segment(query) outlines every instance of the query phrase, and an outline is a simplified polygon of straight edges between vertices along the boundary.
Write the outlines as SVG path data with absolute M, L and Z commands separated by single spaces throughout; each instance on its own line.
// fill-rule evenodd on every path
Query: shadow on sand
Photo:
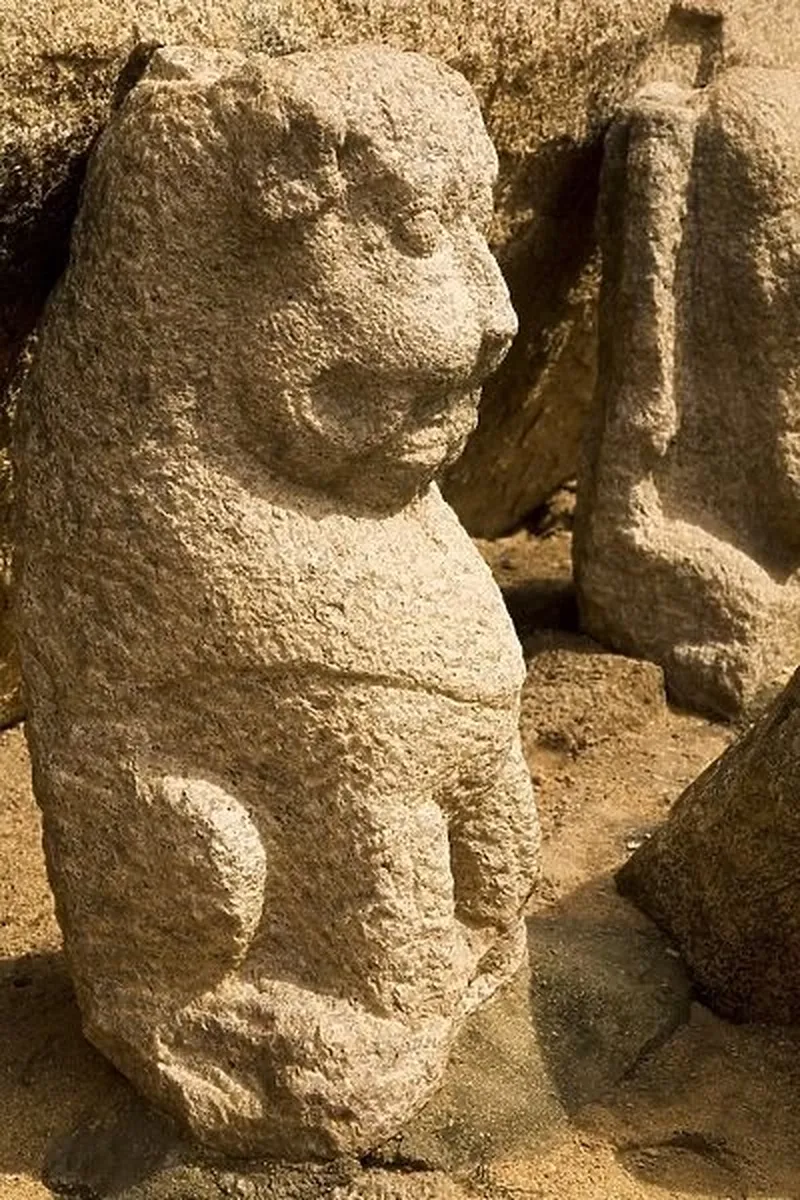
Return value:
M 97 1108 L 127 1086 L 114 1069 L 82 1036 L 80 1018 L 62 952 L 25 955 L 0 961 L 0 1078 L 2 1082 L 2 1119 L 0 1123 L 0 1172 L 40 1178 L 45 1149 L 53 1135 L 72 1127 L 87 1112 Z
M 618 897 L 609 905 L 609 880 L 597 877 L 563 899 L 554 916 L 559 938 L 570 928 L 570 912 L 576 912 L 582 934 L 570 933 L 571 951 L 561 953 L 559 1006 L 573 1006 L 578 1020 L 561 1024 L 572 1031 L 568 1039 L 541 1039 L 547 1063 L 577 1129 L 611 1143 L 620 1166 L 641 1185 L 653 1188 L 655 1194 L 739 1197 L 800 1198 L 800 1029 L 733 1024 L 719 1018 L 698 1002 L 691 1003 L 685 1017 L 679 1014 L 679 993 L 670 984 L 663 989 L 664 1025 L 649 1042 L 640 1036 L 641 1051 L 611 1085 L 599 1090 L 578 1109 L 571 1105 L 591 1063 L 591 1045 L 603 1040 L 603 1027 L 610 1018 L 612 1029 L 625 1030 L 635 1023 L 637 1006 L 652 1019 L 658 1004 L 659 958 L 665 953 L 680 967 L 661 935 L 629 903 Z M 552 1013 L 540 998 L 533 1001 L 533 1018 L 543 1029 L 553 1024 Z M 586 914 L 594 906 L 602 912 L 602 928 L 587 927 Z M 585 1000 L 598 992 L 606 994 L 606 1017 L 602 1006 Z M 619 911 L 619 921 L 608 922 L 609 909 Z M 675 1004 L 673 1022 L 667 1012 Z M 549 912 L 542 927 L 554 918 Z

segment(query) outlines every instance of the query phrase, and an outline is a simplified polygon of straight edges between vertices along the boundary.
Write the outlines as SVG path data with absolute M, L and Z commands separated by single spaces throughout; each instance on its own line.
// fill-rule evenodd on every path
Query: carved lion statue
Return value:
M 368 45 L 271 59 L 177 49 L 159 51 L 100 139 L 90 163 L 68 269 L 51 300 L 20 401 L 16 448 L 21 524 L 16 586 L 35 790 L 43 811 L 48 867 L 87 1034 L 143 1092 L 207 1143 L 235 1154 L 322 1155 L 365 1150 L 393 1132 L 435 1089 L 462 1018 L 516 970 L 525 948 L 522 912 L 536 874 L 539 830 L 516 725 L 523 660 L 495 583 L 433 481 L 458 452 L 476 420 L 478 386 L 506 351 L 517 326 L 501 276 L 485 242 L 496 162 L 473 95 L 462 77 L 425 57 Z

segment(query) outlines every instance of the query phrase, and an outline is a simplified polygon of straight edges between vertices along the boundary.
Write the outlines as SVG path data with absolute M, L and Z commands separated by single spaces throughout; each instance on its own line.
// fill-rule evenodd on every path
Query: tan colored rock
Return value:
M 593 186 L 579 182 L 588 168 L 577 161 L 573 168 L 575 186 L 584 203 L 592 203 L 592 213 L 571 210 L 562 222 L 546 222 L 546 251 L 517 265 L 508 259 L 520 248 L 499 246 L 499 258 L 521 316 L 521 331 L 504 365 L 484 390 L 479 424 L 464 453 L 446 474 L 443 492 L 471 533 L 493 539 L 513 529 L 575 471 L 581 438 L 596 379 L 598 265 L 593 254 L 565 296 L 532 287 L 533 280 L 555 280 L 563 268 L 554 259 L 571 235 L 582 229 L 581 258 L 593 251 L 594 171 L 587 170 Z
M 684 11 L 664 0 L 554 0 L 503 0 L 368 0 L 357 6 L 342 0 L 217 0 L 191 4 L 176 0 L 4 0 L 2 19 L 3 68 L 0 100 L 0 387 L 8 376 L 54 282 L 66 263 L 68 239 L 88 150 L 115 102 L 137 77 L 153 44 L 178 41 L 272 53 L 329 43 L 375 40 L 440 56 L 472 81 L 501 158 L 497 211 L 491 238 L 522 323 L 513 352 L 484 391 L 481 421 L 462 460 L 445 476 L 445 494 L 471 532 L 491 536 L 508 529 L 575 471 L 580 434 L 595 383 L 596 275 L 593 227 L 602 127 L 642 79 L 658 74 L 702 83 L 719 62 L 723 14 L 698 20 L 691 5 Z M 774 30 L 787 28 L 771 11 L 785 0 L 763 0 L 734 45 L 754 43 L 767 53 Z M 17 670 L 0 651 L 13 689 Z M 0 640 L 11 644 L 11 634 L 0 616 Z
M 780 0 L 717 0 L 711 7 L 719 7 L 723 18 L 724 51 L 726 60 L 730 65 L 750 65 L 796 67 L 800 66 L 800 9 L 797 5 Z
M 154 43 L 185 42 L 272 53 L 332 43 L 374 40 L 439 56 L 467 75 L 478 93 L 491 134 L 501 153 L 498 211 L 492 236 L 524 327 L 513 356 L 487 392 L 483 420 L 462 471 L 449 476 L 446 493 L 473 532 L 494 533 L 543 500 L 561 480 L 574 473 L 579 432 L 594 382 L 594 292 L 592 270 L 585 267 L 593 242 L 592 227 L 598 162 L 597 133 L 617 103 L 633 90 L 642 63 L 661 41 L 670 0 L 551 0 L 531 6 L 528 0 L 402 0 L 368 0 L 356 6 L 343 0 L 217 0 L 188 4 L 183 0 L 4 0 L 1 24 L 3 70 L 0 82 L 0 388 L 7 378 L 53 284 L 63 268 L 86 155 L 114 102 L 142 69 Z M 12 643 L 10 631 L 0 615 L 0 642 Z M 6 501 L 0 491 L 0 539 Z M 17 670 L 7 664 L 12 687 Z
M 301 1157 L 363 1151 L 388 1135 L 436 1088 L 461 1019 L 515 971 L 525 950 L 522 914 L 537 869 L 538 825 L 517 727 L 523 661 L 496 585 L 431 478 L 457 452 L 475 420 L 480 381 L 504 354 L 517 325 L 501 275 L 484 239 L 497 160 L 464 78 L 427 58 L 373 47 L 247 59 L 232 52 L 162 51 L 109 125 L 92 158 L 68 269 L 51 302 L 21 399 L 17 446 L 22 534 L 17 566 L 23 667 L 31 705 L 28 732 L 52 886 L 87 1034 L 149 1097 L 210 1144 L 233 1153 Z
M 602 133 L 607 123 L 644 82 L 665 80 L 696 87 L 708 85 L 727 64 L 757 63 L 761 65 L 800 64 L 800 8 L 791 0 L 680 0 L 664 5 L 639 1 L 604 3 L 528 3 L 528 15 L 509 40 L 509 66 L 497 79 L 498 102 L 484 105 L 490 132 L 502 155 L 495 248 L 520 318 L 520 333 L 506 361 L 484 389 L 479 427 L 445 480 L 444 493 L 472 534 L 493 538 L 508 532 L 576 470 L 583 428 L 589 414 L 596 379 L 598 270 L 594 232 Z M 533 63 L 525 74 L 520 57 L 529 37 Z M 508 120 L 495 119 L 498 108 Z
M 608 139 L 603 208 L 604 284 L 601 335 L 604 345 L 598 389 L 596 424 L 587 437 L 587 461 L 578 496 L 573 550 L 582 623 L 589 634 L 621 651 L 661 663 L 673 697 L 690 706 L 731 717 L 783 683 L 800 657 L 800 264 L 795 215 L 800 173 L 800 76 L 789 71 L 733 70 L 706 91 L 686 92 L 664 87 L 647 90 L 615 125 Z
M 669 0 L 493 0 L 366 0 L 358 5 L 339 0 L 144 0 L 3 0 L 0 104 L 0 385 L 6 379 L 52 285 L 66 263 L 68 238 L 88 149 L 118 98 L 136 77 L 154 43 L 186 42 L 273 53 L 325 43 L 375 40 L 439 56 L 468 77 L 478 93 L 489 131 L 501 154 L 496 215 L 491 238 L 520 316 L 521 331 L 513 350 L 484 391 L 481 424 L 444 482 L 445 494 L 471 532 L 490 537 L 509 529 L 576 470 L 580 435 L 595 384 L 596 271 L 593 230 L 602 128 L 644 79 L 662 77 L 706 84 L 723 61 L 753 54 L 761 61 L 800 57 L 800 40 L 784 0 L 725 0 L 671 5 Z M 0 617 L 0 642 L 12 636 Z M 10 687 L 15 687 L 16 669 L 8 665 Z
M 674 938 L 704 998 L 719 1013 L 734 1020 L 796 1024 L 800 1018 L 800 882 L 797 870 L 797 847 L 800 836 L 800 810 L 797 802 L 800 784 L 800 670 L 766 713 L 680 796 L 668 819 L 617 874 L 618 887 Z
M 666 712 L 663 672 L 655 664 L 610 653 L 590 638 L 562 631 L 545 630 L 525 638 L 523 644 L 529 668 L 521 696 L 521 728 L 523 744 L 539 744 L 554 750 L 576 754 L 620 735 L 621 731 L 635 731 L 664 720 Z

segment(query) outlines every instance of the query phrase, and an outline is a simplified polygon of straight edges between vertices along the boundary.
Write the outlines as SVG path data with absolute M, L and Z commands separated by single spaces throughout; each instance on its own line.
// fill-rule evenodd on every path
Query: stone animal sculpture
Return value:
M 522 656 L 493 579 L 432 480 L 474 427 L 479 383 L 504 355 L 517 325 L 503 281 L 485 242 L 496 162 L 473 95 L 462 77 L 427 58 L 374 46 L 266 58 L 162 49 L 105 131 L 91 159 L 68 269 L 49 305 L 21 400 L 16 446 L 21 522 L 17 593 L 35 791 L 43 811 L 48 869 L 87 1035 L 149 1097 L 207 1143 L 229 1153 L 304 1157 L 363 1151 L 391 1133 L 435 1090 L 461 1019 L 516 971 L 525 949 L 522 913 L 537 871 L 538 823 L 517 729 Z
M 596 410 L 579 488 L 574 547 L 575 574 L 585 631 L 623 651 L 661 663 L 673 697 L 693 707 L 732 718 L 781 687 L 800 657 L 800 243 L 796 232 L 800 181 L 800 75 L 787 71 L 736 69 L 703 91 L 689 92 L 663 85 L 646 90 L 616 122 L 607 141 L 600 229 L 604 263 L 601 308 L 601 351 Z

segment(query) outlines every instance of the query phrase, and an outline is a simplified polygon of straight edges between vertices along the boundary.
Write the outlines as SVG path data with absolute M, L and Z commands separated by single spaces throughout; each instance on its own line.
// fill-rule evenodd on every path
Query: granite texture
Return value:
M 792 71 L 742 68 L 729 71 L 707 89 L 687 92 L 668 85 L 646 89 L 613 126 L 608 138 L 601 217 L 604 264 L 600 365 L 595 414 L 587 431 L 575 520 L 574 565 L 583 628 L 600 642 L 661 664 L 673 699 L 722 717 L 735 717 L 780 690 L 800 657 L 800 257 L 796 229 L 796 199 L 800 170 L 800 75 Z
M 199 1139 L 225 1152 L 300 1158 L 364 1151 L 393 1132 L 437 1087 L 461 1020 L 516 971 L 526 950 L 522 911 L 537 875 L 538 823 L 517 729 L 523 657 L 494 581 L 432 479 L 458 452 L 475 420 L 480 382 L 504 355 L 517 326 L 504 282 L 485 241 L 497 161 L 470 85 L 446 66 L 419 55 L 363 46 L 271 58 L 177 48 L 158 52 L 94 149 L 66 273 L 51 301 L 22 391 L 15 449 L 22 525 L 17 571 L 22 660 L 30 707 L 27 729 L 51 882 L 87 1034 L 140 1089 Z

